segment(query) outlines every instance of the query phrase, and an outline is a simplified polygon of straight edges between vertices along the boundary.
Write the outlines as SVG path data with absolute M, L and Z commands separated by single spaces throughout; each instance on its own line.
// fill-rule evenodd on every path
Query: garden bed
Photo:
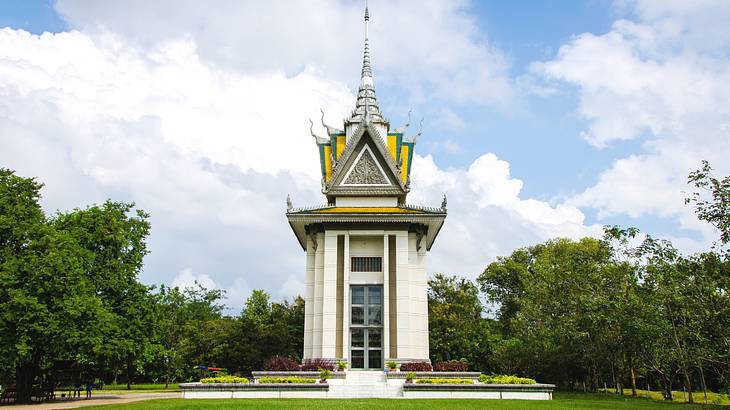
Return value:
M 403 398 L 441 398 L 506 399 L 545 400 L 551 400 L 555 385 L 549 384 L 531 384 L 527 385 L 509 384 L 429 384 L 405 383 L 403 386 Z
M 316 371 L 253 371 L 252 375 L 254 379 L 258 379 L 266 377 L 293 377 L 310 378 L 319 379 L 322 372 Z M 328 379 L 345 379 L 346 375 L 344 371 L 340 371 L 338 372 L 332 372 L 328 375 Z
M 329 385 L 325 383 L 309 383 L 303 384 L 281 383 L 264 384 L 252 383 L 217 383 L 213 384 L 195 383 L 184 383 L 180 385 L 183 398 L 198 399 L 253 398 L 325 398 L 329 389 Z
M 429 372 L 414 372 L 416 379 L 423 378 L 447 378 L 470 379 L 478 380 L 481 373 L 479 372 L 436 372 L 433 371 Z M 405 379 L 409 372 L 397 371 L 395 372 L 387 372 L 387 379 Z

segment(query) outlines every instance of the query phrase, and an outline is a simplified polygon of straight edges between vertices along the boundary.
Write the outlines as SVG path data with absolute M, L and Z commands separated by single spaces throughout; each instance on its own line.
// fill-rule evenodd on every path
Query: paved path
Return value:
M 92 399 L 61 400 L 39 404 L 21 405 L 14 405 L 7 408 L 12 410 L 19 409 L 50 410 L 55 409 L 67 409 L 110 404 L 120 404 L 146 400 L 172 398 L 180 398 L 182 393 L 176 392 L 170 393 L 148 393 L 108 394 L 100 393 L 97 395 L 92 395 Z

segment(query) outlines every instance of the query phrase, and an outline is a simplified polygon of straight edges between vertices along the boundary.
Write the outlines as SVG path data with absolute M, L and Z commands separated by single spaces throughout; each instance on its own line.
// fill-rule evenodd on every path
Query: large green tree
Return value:
M 466 359 L 473 369 L 487 372 L 495 370 L 491 360 L 493 347 L 499 337 L 494 321 L 483 317 L 483 307 L 479 297 L 479 290 L 474 283 L 465 278 L 440 274 L 436 274 L 428 283 L 429 344 L 431 357 L 433 362 Z
M 140 358 L 150 339 L 149 318 L 145 313 L 150 311 L 150 304 L 146 302 L 147 289 L 136 280 L 146 250 L 144 243 L 149 227 L 144 212 L 132 212 L 132 205 L 111 202 L 46 218 L 39 203 L 42 184 L 31 178 L 23 178 L 6 169 L 0 169 L 0 350 L 3 369 L 13 369 L 13 375 L 4 374 L 3 379 L 15 380 L 18 390 L 18 401 L 27 402 L 31 400 L 33 386 L 41 381 L 42 370 L 61 360 L 74 363 L 83 368 L 96 368 L 113 359 L 131 363 Z

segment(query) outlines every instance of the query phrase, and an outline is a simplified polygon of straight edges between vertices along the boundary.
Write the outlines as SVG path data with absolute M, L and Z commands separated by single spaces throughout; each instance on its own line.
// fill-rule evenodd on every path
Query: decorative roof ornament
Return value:
M 410 142 L 414 143 L 413 144 L 417 143 L 418 138 L 422 135 L 423 125 L 423 121 L 424 119 L 422 118 L 419 124 L 419 129 L 418 133 L 413 136 L 407 139 L 410 139 L 409 143 Z
M 290 194 L 287 194 L 286 202 L 287 206 L 287 212 L 291 212 L 293 210 L 293 206 Z
M 445 212 L 447 209 L 447 198 L 446 194 L 444 194 L 443 199 L 441 206 L 441 210 Z
M 325 123 L 324 118 L 325 114 L 322 108 L 320 108 L 321 114 L 321 121 L 322 125 L 326 128 L 328 135 L 332 136 L 334 134 L 340 134 L 345 132 L 334 127 L 330 126 Z
M 410 126 L 412 107 L 408 112 L 408 118 L 407 122 L 403 126 L 396 128 L 393 132 L 402 134 Z
M 313 122 L 310 117 L 309 121 L 310 123 L 310 133 L 315 140 L 316 144 L 319 145 L 328 143 L 329 141 L 328 139 L 321 137 L 320 137 L 314 133 L 313 128 Z

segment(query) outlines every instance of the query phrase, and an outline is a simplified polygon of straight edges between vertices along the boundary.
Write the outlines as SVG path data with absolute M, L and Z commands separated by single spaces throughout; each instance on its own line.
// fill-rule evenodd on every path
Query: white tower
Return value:
M 382 369 L 386 361 L 393 360 L 399 362 L 429 360 L 426 254 L 430 250 L 446 216 L 446 200 L 439 209 L 410 206 L 405 203 L 409 190 L 411 163 L 417 136 L 404 138 L 405 127 L 393 131 L 380 111 L 377 102 L 370 59 L 368 32 L 369 12 L 365 8 L 365 40 L 363 64 L 356 105 L 350 117 L 344 121 L 344 131 L 326 125 L 328 136 L 324 138 L 314 135 L 320 155 L 323 193 L 327 199 L 327 206 L 294 209 L 288 200 L 287 218 L 306 255 L 304 359 L 318 358 L 346 360 L 352 369 Z

